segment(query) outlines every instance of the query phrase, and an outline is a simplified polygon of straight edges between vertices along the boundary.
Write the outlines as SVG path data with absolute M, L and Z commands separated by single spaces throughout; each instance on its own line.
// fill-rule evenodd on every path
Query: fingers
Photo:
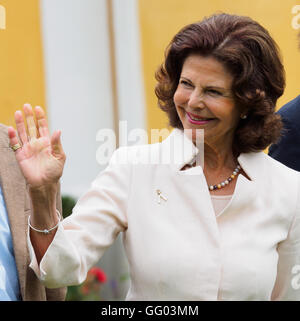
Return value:
M 35 140 L 39 137 L 37 136 L 46 138 L 50 140 L 49 130 L 44 110 L 39 106 L 35 107 L 34 112 L 30 104 L 25 104 L 23 107 L 25 118 L 27 125 L 27 131 L 22 111 L 15 111 L 15 119 L 17 131 L 21 141 L 23 145 L 27 143 L 32 140 Z M 59 158 L 65 158 L 65 155 L 62 146 L 60 137 L 62 132 L 57 131 L 52 134 L 51 140 L 51 147 L 53 156 Z M 11 127 L 9 130 L 10 143 L 12 147 L 18 143 L 18 138 L 15 130 Z
M 8 127 L 8 133 L 10 144 L 10 145 L 14 145 L 18 143 L 19 143 L 18 140 L 16 132 L 14 128 L 12 127 Z
M 21 146 L 19 142 L 19 140 L 17 136 L 17 134 L 14 128 L 13 127 L 9 127 L 8 130 L 8 134 L 10 145 L 11 147 L 19 145 L 20 146 Z M 18 149 L 14 152 L 17 153 L 19 152 L 19 149 Z
M 45 137 L 49 138 L 49 133 L 48 126 L 45 113 L 43 109 L 39 106 L 35 107 L 34 112 L 30 104 L 25 104 L 23 107 L 25 118 L 25 120 L 21 111 L 15 111 L 15 121 L 18 134 L 23 145 L 29 141 L 29 140 L 33 140 L 38 138 L 38 136 Z M 27 123 L 27 131 L 26 126 L 25 122 Z M 36 122 L 34 121 L 36 116 Z
M 23 145 L 24 144 L 28 142 L 28 138 L 25 125 L 24 122 L 23 116 L 21 111 L 16 111 L 15 114 L 15 121 L 18 134 Z
M 65 158 L 65 154 L 62 146 L 61 139 L 61 132 L 59 131 L 55 131 L 52 136 L 51 139 L 51 141 L 52 155 L 57 158 Z
M 28 134 L 28 136 L 30 140 L 34 140 L 37 139 L 38 132 L 37 129 L 34 118 L 34 114 L 32 108 L 29 104 L 25 104 L 23 108 L 27 124 Z
M 38 126 L 40 136 L 43 137 L 49 137 L 49 133 L 48 126 L 46 118 L 45 113 L 43 110 L 40 106 L 36 106 L 38 107 L 35 107 L 35 113 Z

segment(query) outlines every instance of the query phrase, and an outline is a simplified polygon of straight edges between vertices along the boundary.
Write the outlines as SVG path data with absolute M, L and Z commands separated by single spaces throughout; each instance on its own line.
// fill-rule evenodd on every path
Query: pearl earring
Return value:
M 247 117 L 247 115 L 241 115 L 241 119 L 246 119 Z

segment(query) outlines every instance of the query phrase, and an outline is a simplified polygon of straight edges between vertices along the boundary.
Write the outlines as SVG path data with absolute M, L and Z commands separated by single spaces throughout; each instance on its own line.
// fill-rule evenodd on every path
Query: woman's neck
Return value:
M 235 168 L 237 164 L 237 160 L 234 156 L 231 148 L 224 148 L 225 146 L 221 148 L 214 146 L 206 144 L 204 144 L 204 167 L 207 167 L 208 170 L 221 171 L 225 168 L 229 169 L 233 169 Z

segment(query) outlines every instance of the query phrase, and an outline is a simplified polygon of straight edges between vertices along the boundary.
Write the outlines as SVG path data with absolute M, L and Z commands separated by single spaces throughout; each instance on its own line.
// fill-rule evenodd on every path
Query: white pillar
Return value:
M 118 90 L 119 110 L 120 120 L 128 120 L 128 131 L 135 128 L 147 129 L 146 122 L 145 108 L 146 105 L 144 95 L 144 82 L 142 74 L 141 55 L 140 32 L 138 6 L 138 0 L 113 0 L 115 39 L 117 76 Z

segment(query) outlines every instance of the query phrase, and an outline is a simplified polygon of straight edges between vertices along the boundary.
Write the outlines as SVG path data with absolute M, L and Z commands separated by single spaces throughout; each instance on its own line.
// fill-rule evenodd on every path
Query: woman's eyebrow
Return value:
M 212 89 L 218 89 L 219 90 L 228 91 L 229 89 L 222 87 L 218 86 L 208 85 L 209 86 L 205 86 L 205 88 Z
M 192 82 L 189 78 L 183 76 L 179 76 L 181 77 L 179 78 L 187 81 Z

